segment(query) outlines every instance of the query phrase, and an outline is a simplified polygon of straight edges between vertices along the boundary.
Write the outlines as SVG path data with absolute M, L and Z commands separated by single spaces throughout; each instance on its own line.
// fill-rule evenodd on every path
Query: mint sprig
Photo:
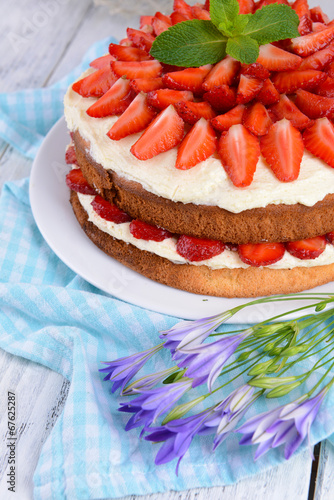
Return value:
M 298 37 L 299 18 L 292 8 L 283 4 L 273 4 L 266 6 L 252 14 L 240 15 L 238 0 L 211 0 L 210 5 L 211 20 L 191 20 L 178 23 L 159 35 L 154 42 L 150 53 L 156 59 L 167 64 L 186 67 L 197 67 L 207 64 L 215 64 L 228 54 L 243 63 L 250 64 L 257 60 L 259 53 L 259 46 L 284 39 Z

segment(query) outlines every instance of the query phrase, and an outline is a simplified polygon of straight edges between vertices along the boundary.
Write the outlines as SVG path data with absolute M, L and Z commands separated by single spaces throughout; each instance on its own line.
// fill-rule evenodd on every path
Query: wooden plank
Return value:
M 30 159 L 26 158 L 19 153 L 11 147 L 8 147 L 5 151 L 0 161 L 0 190 L 5 182 L 24 178 L 29 176 L 31 168 L 32 162 Z
M 50 0 L 46 2 L 34 2 L 30 0 L 18 0 L 14 2 L 3 2 L 0 23 L 1 33 L 5 34 L 0 45 L 0 87 L 2 92 L 42 86 L 62 56 L 72 38 L 79 28 L 91 4 L 91 0 Z
M 15 393 L 15 405 L 16 409 L 15 424 L 17 431 L 17 438 L 15 447 L 17 479 L 16 483 L 17 489 L 15 498 L 31 499 L 33 486 L 32 479 L 38 460 L 42 446 L 49 434 L 65 403 L 70 383 L 60 375 L 43 366 L 9 354 L 0 349 L 0 377 L 1 381 L 0 402 L 0 491 L 2 500 L 13 499 L 13 493 L 7 490 L 8 458 L 10 451 L 7 445 L 10 439 L 8 431 L 7 390 Z
M 139 16 L 133 16 L 129 18 L 125 18 L 119 14 L 111 16 L 106 7 L 91 7 L 84 21 L 75 35 L 56 71 L 53 73 L 49 83 L 52 84 L 71 71 L 81 60 L 85 53 L 91 46 L 95 42 L 107 37 L 112 36 L 119 40 L 126 37 L 126 28 L 130 26 L 135 28 L 139 27 Z M 108 52 L 108 46 L 104 52 Z
M 334 447 L 327 440 L 321 444 L 321 450 L 319 460 L 318 472 L 316 481 L 315 488 L 314 500 L 334 500 Z

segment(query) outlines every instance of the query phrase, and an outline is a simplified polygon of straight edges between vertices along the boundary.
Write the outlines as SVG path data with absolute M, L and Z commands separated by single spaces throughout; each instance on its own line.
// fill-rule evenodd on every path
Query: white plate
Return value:
M 69 191 L 65 183 L 65 176 L 69 169 L 64 160 L 65 149 L 69 141 L 65 120 L 63 117 L 54 126 L 45 139 L 33 164 L 30 181 L 30 198 L 32 210 L 36 223 L 43 237 L 58 257 L 70 268 L 90 283 L 108 293 L 127 302 L 158 312 L 187 319 L 195 319 L 218 313 L 249 301 L 249 299 L 228 299 L 197 295 L 171 288 L 148 279 L 124 266 L 104 253 L 93 244 L 82 230 L 73 213 L 69 200 Z M 277 304 L 267 304 L 244 309 L 236 316 L 233 322 L 257 322 L 293 308 L 291 302 Z M 318 288 L 313 291 L 327 293 L 332 290 L 332 283 Z

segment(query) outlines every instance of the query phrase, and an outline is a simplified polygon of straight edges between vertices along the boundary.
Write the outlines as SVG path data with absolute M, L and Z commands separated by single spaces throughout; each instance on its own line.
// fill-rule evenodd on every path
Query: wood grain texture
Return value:
M 105 8 L 93 9 L 91 0 L 51 0 L 39 3 L 34 0 L 18 0 L 14 2 L 3 3 L 0 24 L 1 32 L 6 34 L 0 46 L 0 91 L 23 89 L 27 87 L 38 87 L 55 81 L 72 69 L 78 62 L 88 47 L 95 41 L 110 35 L 120 38 L 125 35 L 125 22 L 118 16 L 110 17 Z M 32 499 L 32 477 L 42 445 L 52 428 L 66 400 L 69 383 L 59 375 L 42 366 L 0 351 L 0 500 L 16 498 L 20 500 Z M 308 453 L 302 453 L 281 466 L 232 486 L 223 488 L 199 489 L 140 497 L 143 500 L 267 500 L 307 500 L 310 478 L 311 462 Z M 4 479 L 7 452 L 4 442 L 7 422 L 6 417 L 7 389 L 16 391 L 18 408 L 17 422 L 19 431 L 20 495 L 8 494 Z M 26 159 L 4 143 L 0 141 L 0 187 L 6 180 L 24 177 L 30 172 L 31 161 Z M 334 483 L 333 474 L 334 456 L 333 447 L 326 444 L 322 451 L 315 496 L 316 500 L 333 500 Z M 42 5 L 47 3 L 59 7 L 57 12 L 49 15 L 47 23 L 38 12 L 43 11 Z M 326 3 L 325 9 L 334 17 L 334 6 Z M 135 27 L 138 21 L 126 20 Z M 319 4 L 319 0 L 312 0 L 312 6 Z M 125 497 L 134 500 L 139 497 Z

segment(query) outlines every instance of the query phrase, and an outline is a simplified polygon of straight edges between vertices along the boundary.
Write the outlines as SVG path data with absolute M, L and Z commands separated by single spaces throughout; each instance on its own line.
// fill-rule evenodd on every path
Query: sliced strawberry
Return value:
M 89 116 L 97 118 L 119 114 L 123 113 L 128 106 L 132 100 L 132 94 L 130 85 L 130 81 L 124 78 L 119 78 L 115 84 L 99 99 L 91 106 L 86 111 Z
M 116 82 L 117 78 L 112 72 L 110 66 L 105 66 L 105 67 L 92 73 L 86 77 L 76 82 L 72 85 L 72 89 L 79 94 L 84 97 L 100 97 L 104 95 L 112 86 Z
M 204 8 L 209 11 L 210 9 L 210 0 L 205 0 L 205 3 Z
M 330 98 L 313 94 L 304 90 L 299 90 L 296 92 L 297 96 L 295 102 L 296 106 L 305 114 L 311 119 L 315 119 L 325 117 L 330 117 L 334 116 L 334 98 Z
M 273 76 L 272 81 L 277 90 L 281 93 L 292 93 L 298 89 L 311 89 L 315 87 L 321 83 L 326 79 L 327 75 L 321 71 L 317 71 L 312 69 L 307 70 L 289 71 L 282 72 L 277 74 Z
M 123 38 L 125 39 L 121 39 L 119 43 L 119 45 L 124 46 L 133 46 L 132 42 L 128 39 L 130 38 Z
M 180 117 L 188 124 L 193 125 L 202 117 L 206 119 L 206 120 L 210 120 L 216 116 L 216 114 L 208 102 L 201 102 L 183 101 L 175 103 L 175 107 Z
M 327 79 L 322 83 L 319 86 L 318 85 L 314 91 L 317 94 L 321 96 L 329 97 L 330 98 L 334 98 L 334 79 L 329 77 L 327 77 Z
M 225 58 L 215 65 L 205 79 L 203 85 L 203 90 L 207 91 L 211 90 L 218 86 L 223 85 L 231 85 L 238 72 L 240 67 L 240 63 L 231 57 L 227 55 Z
M 238 253 L 241 260 L 245 263 L 253 267 L 260 267 L 270 265 L 275 263 L 282 259 L 284 255 L 285 251 L 284 244 L 280 243 L 260 243 L 256 244 L 245 244 L 239 245 L 238 249 Z
M 151 59 L 148 53 L 144 50 L 140 49 L 136 47 L 117 45 L 118 44 L 111 43 L 109 46 L 109 52 L 116 60 L 128 62 L 145 61 Z
M 310 259 L 314 259 L 320 256 L 324 251 L 326 247 L 326 236 L 318 236 L 318 237 L 302 240 L 290 242 L 286 243 L 286 248 L 289 253 L 295 257 L 302 260 Z
M 325 47 L 333 40 L 334 36 L 334 26 L 332 26 L 322 31 L 310 34 L 302 37 L 298 37 L 291 40 L 290 47 L 292 51 L 299 55 L 304 57 L 308 56 L 321 49 Z
M 311 9 L 310 12 L 311 18 L 313 22 L 317 22 L 321 23 L 328 24 L 330 21 L 329 17 L 325 14 L 319 6 Z
M 97 194 L 93 200 L 92 200 L 91 204 L 95 212 L 102 218 L 108 221 L 114 222 L 116 224 L 131 222 L 132 218 L 125 212 L 119 209 L 116 205 L 112 204 Z
M 253 180 L 254 175 L 260 154 L 260 147 L 258 139 L 251 134 L 241 123 L 237 125 L 233 125 L 227 132 L 222 134 L 219 142 L 218 149 L 223 165 L 233 184 L 238 187 L 246 187 L 250 185 Z
M 290 182 L 298 178 L 304 150 L 304 146 L 302 137 L 299 131 L 287 120 L 283 119 L 273 124 L 268 133 L 260 139 L 261 148 L 261 152 L 267 162 L 278 179 L 283 182 Z
M 301 17 L 300 22 L 298 28 L 298 30 L 301 36 L 307 35 L 311 33 L 312 33 L 313 29 L 312 22 L 309 16 L 307 15 L 305 15 Z
M 74 164 L 78 165 L 76 154 L 76 151 L 74 145 L 69 145 L 71 146 L 67 147 L 65 155 L 65 160 L 66 164 Z
M 254 0 L 238 0 L 239 4 L 239 14 L 251 14 L 254 12 L 255 8 Z
M 171 26 L 171 22 L 170 17 L 158 11 L 159 12 L 156 12 L 154 17 L 163 21 Z
M 334 230 L 333 232 L 327 233 L 326 236 L 327 241 L 328 241 L 333 244 L 334 244 Z
M 237 92 L 237 103 L 244 104 L 249 102 L 254 99 L 263 87 L 263 80 L 256 78 L 249 77 L 241 74 Z
M 193 17 L 191 6 L 190 6 L 183 0 L 174 0 L 173 9 L 174 12 L 177 12 L 181 14 L 187 18 L 188 19 L 192 19 Z
M 306 0 L 297 0 L 293 3 L 292 7 L 295 11 L 300 19 L 305 15 L 309 17 L 310 15 L 309 7 L 308 5 L 308 1 Z
M 214 128 L 220 131 L 226 131 L 234 125 L 241 124 L 242 122 L 245 109 L 245 105 L 239 104 L 231 110 L 224 114 L 218 116 L 212 119 L 211 123 Z
M 143 92 L 147 93 L 151 91 L 163 88 L 164 85 L 161 77 L 157 77 L 159 78 L 145 78 L 135 79 L 131 80 L 130 85 L 134 92 L 138 94 L 138 93 Z
M 87 181 L 83 175 L 81 170 L 79 169 L 74 169 L 69 172 L 66 176 L 66 185 L 72 190 L 78 193 L 89 195 L 95 195 L 96 191 L 89 185 Z
M 223 113 L 228 111 L 232 108 L 237 104 L 236 95 L 236 90 L 226 85 L 221 85 L 207 92 L 203 95 L 203 99 L 211 104 L 212 107 L 219 112 Z
M 281 94 L 279 102 L 271 107 L 271 110 L 275 115 L 278 120 L 285 118 L 290 121 L 293 126 L 299 129 L 304 129 L 312 125 L 313 121 L 311 120 L 297 108 L 295 104 L 284 94 Z
M 129 135 L 143 131 L 152 121 L 158 113 L 147 104 L 147 99 L 145 94 L 140 93 L 131 103 L 125 111 L 114 124 L 107 134 L 111 140 L 119 140 Z
M 279 101 L 280 95 L 279 93 L 274 86 L 271 80 L 269 79 L 268 79 L 264 81 L 262 89 L 260 91 L 257 96 L 257 100 L 266 106 L 267 105 L 271 105 L 276 103 Z
M 125 76 L 129 79 L 144 78 L 155 78 L 159 76 L 162 72 L 162 67 L 160 63 L 154 59 L 150 61 L 132 61 L 128 62 L 120 61 L 113 61 L 111 64 L 112 71 L 119 77 Z
M 179 116 L 174 107 L 170 105 L 170 106 L 160 113 L 145 131 L 135 144 L 131 148 L 131 153 L 140 160 L 147 160 L 161 153 L 169 150 L 177 146 L 182 141 L 184 134 L 184 122 Z
M 257 62 L 263 66 L 270 71 L 284 71 L 296 69 L 300 66 L 302 60 L 300 57 L 290 53 L 275 46 L 270 44 L 260 46 L 260 50 L 259 55 Z
M 144 16 L 140 16 L 140 29 L 147 25 L 152 25 L 153 17 L 154 16 L 142 15 Z
M 191 262 L 197 262 L 210 259 L 224 252 L 225 247 L 224 243 L 220 241 L 196 238 L 191 236 L 181 235 L 178 240 L 177 245 L 177 251 L 180 255 L 186 259 Z
M 329 65 L 325 70 L 325 71 L 328 75 L 330 77 L 334 79 L 334 62 L 330 64 Z
M 137 239 L 142 239 L 146 241 L 151 241 L 160 242 L 168 238 L 172 238 L 172 234 L 168 231 L 164 229 L 147 223 L 141 220 L 132 220 L 130 224 L 130 231 L 132 235 Z
M 266 80 L 270 77 L 270 72 L 259 63 L 255 63 L 251 64 L 246 65 L 246 64 L 242 65 L 241 72 L 241 74 L 251 77 L 260 79 L 261 80 Z
M 148 33 L 144 33 L 143 31 L 137 30 L 131 28 L 127 28 L 127 34 L 129 39 L 135 47 L 139 48 L 148 52 L 150 51 L 153 43 L 155 39 L 154 36 Z
M 334 127 L 332 123 L 326 118 L 322 118 L 317 120 L 316 120 L 315 124 L 304 132 L 303 137 L 305 148 L 317 157 L 324 161 L 330 166 L 334 169 Z
M 205 78 L 211 70 L 212 66 L 210 65 L 206 65 L 198 68 L 189 68 L 179 71 L 167 73 L 163 76 L 163 81 L 166 87 L 176 90 L 187 90 L 191 91 L 195 94 L 202 94 L 202 84 Z
M 314 69 L 315 70 L 321 70 L 334 61 L 334 42 L 331 42 L 327 47 L 305 58 L 302 63 L 299 69 L 300 70 Z
M 166 108 L 172 104 L 174 104 L 180 101 L 192 101 L 194 97 L 193 96 L 192 92 L 188 91 L 180 91 L 168 89 L 157 89 L 159 90 L 148 92 L 148 101 L 149 105 L 161 110 Z
M 90 66 L 96 69 L 102 69 L 106 67 L 110 68 L 110 64 L 115 58 L 109 54 L 108 54 L 93 60 L 90 64 Z
M 189 18 L 188 18 L 179 12 L 174 11 L 173 13 L 172 11 L 171 17 L 170 15 L 171 21 L 173 26 L 181 22 L 183 22 L 189 20 Z
M 325 24 L 317 22 L 315 24 L 313 21 L 312 26 L 312 30 L 314 33 L 318 32 L 323 31 L 327 28 L 329 27 Z
M 258 102 L 247 108 L 243 116 L 243 125 L 252 133 L 257 136 L 261 136 L 266 135 L 272 123 L 272 122 L 267 110 L 262 103 Z
M 214 154 L 217 148 L 217 142 L 216 135 L 209 122 L 202 117 L 192 128 L 183 140 L 178 150 L 177 158 L 175 167 L 182 170 L 187 170 L 195 166 L 199 163 L 204 161 Z
M 199 5 L 194 5 L 196 6 L 191 7 L 192 14 L 195 19 L 206 20 L 210 20 L 210 13 L 205 9 Z
M 152 22 L 152 25 L 154 32 L 155 35 L 158 36 L 163 32 L 168 30 L 171 26 L 171 23 L 168 23 L 160 19 L 155 17 Z

